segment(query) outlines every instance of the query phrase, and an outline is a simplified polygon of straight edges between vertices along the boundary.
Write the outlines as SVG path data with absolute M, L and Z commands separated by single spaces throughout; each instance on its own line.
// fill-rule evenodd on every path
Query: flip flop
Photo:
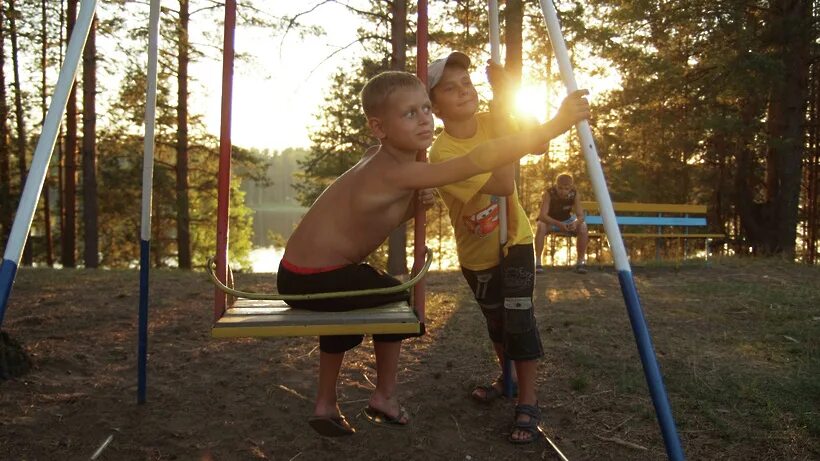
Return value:
M 330 437 L 336 437 L 353 435 L 355 433 L 355 429 L 350 425 L 344 416 L 338 415 L 340 416 L 330 416 L 324 417 L 316 416 L 309 418 L 309 425 L 318 433 L 323 436 Z
M 407 425 L 409 421 L 409 415 L 404 407 L 400 407 L 398 417 L 393 417 L 378 409 L 371 406 L 368 406 L 363 409 L 362 413 L 367 420 L 374 425 L 395 428 L 401 428 Z M 402 418 L 407 421 L 402 422 Z

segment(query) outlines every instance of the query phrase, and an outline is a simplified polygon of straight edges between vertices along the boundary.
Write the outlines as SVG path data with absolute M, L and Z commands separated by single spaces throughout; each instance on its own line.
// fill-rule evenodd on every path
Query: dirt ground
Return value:
M 370 340 L 347 355 L 340 388 L 341 407 L 359 433 L 346 439 L 322 439 L 308 427 L 317 370 L 318 354 L 316 338 L 298 338 L 215 340 L 210 337 L 213 289 L 204 273 L 152 272 L 147 405 L 136 405 L 138 273 L 134 271 L 60 271 L 24 268 L 18 275 L 3 329 L 23 343 L 32 360 L 32 370 L 22 377 L 0 382 L 0 460 L 87 460 L 110 436 L 114 436 L 97 460 L 323 460 L 328 459 L 397 460 L 480 460 L 559 459 L 545 442 L 516 447 L 506 442 L 513 416 L 513 403 L 505 400 L 482 406 L 467 398 L 472 386 L 490 381 L 497 373 L 481 317 L 459 272 L 434 273 L 428 278 L 427 336 L 406 342 L 400 368 L 400 399 L 414 418 L 408 428 L 387 429 L 370 425 L 359 415 L 376 381 Z M 537 318 L 546 350 L 538 381 L 544 428 L 570 460 L 665 460 L 663 444 L 646 391 L 617 280 L 611 267 L 580 276 L 560 267 L 537 277 Z M 636 269 L 636 277 L 661 364 L 674 374 L 686 367 L 688 349 L 673 345 L 698 329 L 681 330 L 680 318 L 690 311 L 675 307 L 685 301 L 670 301 L 669 287 L 684 286 L 674 297 L 697 296 L 698 285 L 724 277 L 746 277 L 742 268 L 698 266 L 680 269 L 658 268 Z M 786 441 L 732 439 L 707 421 L 698 423 L 698 404 L 685 401 L 685 388 L 672 378 L 670 394 L 688 459 L 818 459 L 820 443 L 798 424 Z M 633 384 L 632 391 L 594 371 L 593 361 L 615 363 Z M 271 275 L 239 274 L 238 288 L 272 290 Z M 572 350 L 595 343 L 589 373 L 578 372 L 580 360 Z M 794 283 L 816 283 L 818 271 L 809 271 Z M 702 302 L 690 304 L 692 310 L 709 307 Z M 605 337 L 607 346 L 596 345 Z

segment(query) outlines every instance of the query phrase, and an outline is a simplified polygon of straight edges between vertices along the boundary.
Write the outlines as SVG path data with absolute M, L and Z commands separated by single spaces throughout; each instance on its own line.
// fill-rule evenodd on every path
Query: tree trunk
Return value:
M 810 36 L 810 0 L 776 0 L 773 6 L 774 14 L 780 16 L 774 21 L 773 28 L 776 32 L 776 44 L 783 73 L 781 78 L 776 81 L 773 101 L 777 101 L 770 113 L 770 145 L 776 154 L 777 188 L 775 196 L 776 209 L 775 213 L 776 231 L 772 245 L 774 252 L 793 260 L 795 253 L 803 154 L 809 60 Z
M 507 0 L 504 11 L 505 21 L 505 43 L 506 47 L 505 62 L 505 69 L 514 84 L 510 92 L 512 96 L 508 102 L 510 113 L 514 113 L 516 101 L 515 99 L 521 84 L 523 65 L 522 57 L 523 55 L 522 41 L 523 31 L 523 4 L 522 0 Z M 518 187 L 518 193 L 521 198 L 523 196 L 521 185 L 522 183 L 520 162 L 516 162 L 515 167 L 515 181 Z
M 46 0 L 41 0 L 41 54 L 40 58 L 41 76 L 41 111 L 43 123 L 45 121 L 47 110 L 47 67 L 48 63 L 47 58 L 48 39 L 47 32 L 47 13 Z M 54 261 L 53 254 L 53 241 L 51 229 L 50 168 L 47 168 L 43 190 L 44 228 L 45 232 L 46 260 L 48 266 L 52 268 Z
M 76 172 L 77 132 L 77 120 L 76 83 L 70 91 L 66 109 L 66 133 L 64 157 L 64 189 L 63 196 L 64 218 L 63 233 L 61 241 L 62 245 L 61 261 L 64 267 L 76 267 L 76 261 L 75 256 L 76 246 Z M 77 5 L 77 0 L 68 0 L 66 14 L 66 38 L 70 37 L 76 21 Z
M 523 4 L 522 0 L 507 0 L 504 11 L 505 23 L 505 43 L 506 47 L 505 62 L 505 68 L 508 74 L 516 86 L 515 90 L 521 83 L 523 64 L 522 58 L 523 54 L 522 42 L 523 30 Z
M 27 144 L 22 96 L 22 87 L 20 79 L 19 46 L 18 48 L 18 33 L 16 25 L 17 13 L 15 6 L 15 0 L 9 0 L 8 7 L 9 32 L 11 44 L 12 69 L 14 78 L 13 84 L 15 92 L 14 100 L 16 124 L 16 147 L 18 162 L 19 178 L 20 176 L 19 196 L 22 200 L 22 194 L 27 175 Z M 33 260 L 32 256 L 30 239 L 26 239 L 24 250 L 21 261 L 23 265 L 31 265 Z
M 818 192 L 818 169 L 820 169 L 820 68 L 820 61 L 816 60 L 812 65 L 809 92 L 809 123 L 805 175 L 806 192 L 804 203 L 804 212 L 806 221 L 806 231 L 804 237 L 806 248 L 804 263 L 815 264 L 817 256 L 818 228 L 820 224 L 818 217 L 818 199 L 820 199 Z
M 393 0 L 391 7 L 391 70 L 405 71 L 406 66 L 407 0 Z M 405 222 L 391 233 L 388 239 L 388 254 L 387 269 L 389 274 L 394 275 L 407 274 L 407 226 Z M 416 200 L 415 196 L 412 200 Z
M 178 259 L 178 266 L 183 269 L 191 269 L 192 264 L 191 257 L 190 224 L 188 169 L 188 88 L 189 42 L 188 30 L 189 24 L 189 0 L 180 0 L 180 5 L 178 39 L 178 95 L 177 118 L 178 123 L 176 149 L 177 235 Z
M 6 101 L 5 60 L 5 47 L 0 45 L 0 241 L 5 245 L 8 239 L 12 222 L 11 189 L 10 186 L 10 151 L 8 143 L 8 128 L 7 121 L 9 117 Z M 5 11 L 4 4 L 0 1 L 0 44 L 5 43 Z
M 83 53 L 83 129 L 82 148 L 83 192 L 84 262 L 86 268 L 96 268 L 99 264 L 99 251 L 98 244 L 99 240 L 98 221 L 98 196 L 96 170 L 97 166 L 96 149 L 96 46 L 95 41 L 97 18 L 95 17 L 92 22 L 86 44 Z

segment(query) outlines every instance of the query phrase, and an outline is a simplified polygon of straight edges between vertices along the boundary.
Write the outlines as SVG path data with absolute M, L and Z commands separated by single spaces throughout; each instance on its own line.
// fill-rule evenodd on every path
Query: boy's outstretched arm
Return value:
M 489 61 L 486 70 L 487 78 L 492 88 L 493 99 L 490 103 L 490 120 L 494 138 L 514 132 L 510 118 L 511 98 L 510 94 L 512 86 L 510 80 L 503 67 L 499 64 Z M 490 177 L 480 190 L 481 193 L 500 196 L 507 196 L 513 194 L 515 187 L 515 163 L 511 162 L 492 171 Z
M 562 104 L 556 117 L 545 124 L 481 144 L 466 155 L 435 164 L 412 162 L 398 166 L 385 175 L 384 179 L 394 187 L 405 189 L 433 188 L 463 180 L 481 173 L 490 171 L 517 160 L 529 153 L 537 150 L 547 141 L 563 133 L 580 121 L 589 117 L 589 105 L 585 98 L 587 90 L 579 90 L 567 97 Z

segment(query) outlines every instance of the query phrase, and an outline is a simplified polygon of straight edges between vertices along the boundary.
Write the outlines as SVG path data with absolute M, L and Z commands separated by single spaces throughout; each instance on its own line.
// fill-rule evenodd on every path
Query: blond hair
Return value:
M 423 91 L 425 91 L 424 85 L 416 76 L 410 73 L 401 71 L 385 71 L 372 78 L 366 83 L 361 92 L 361 99 L 362 107 L 366 117 L 370 117 L 380 114 L 384 108 L 384 104 L 390 95 L 396 90 L 402 88 L 419 88 Z

